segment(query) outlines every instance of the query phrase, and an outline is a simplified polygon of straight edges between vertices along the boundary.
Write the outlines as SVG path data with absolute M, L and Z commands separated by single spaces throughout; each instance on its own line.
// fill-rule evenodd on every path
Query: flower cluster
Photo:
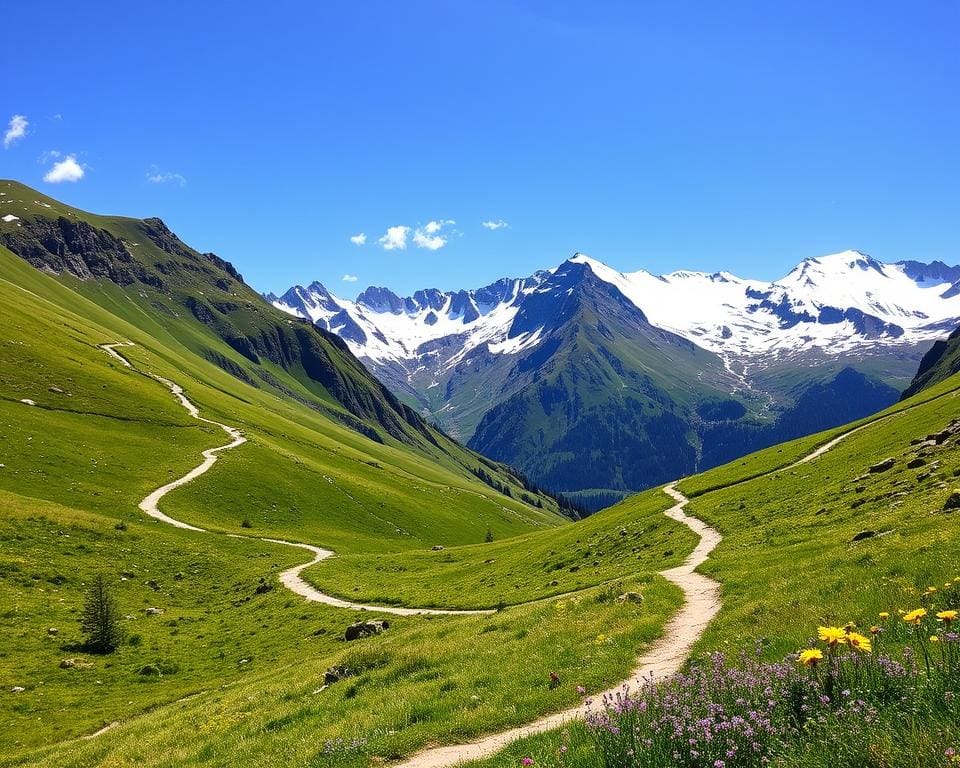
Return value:
M 818 626 L 816 639 L 806 648 L 780 662 L 761 662 L 759 653 L 741 655 L 732 665 L 723 654 L 712 654 L 688 670 L 661 681 L 645 680 L 639 692 L 629 695 L 627 690 L 604 698 L 599 708 L 589 710 L 587 728 L 605 768 L 762 768 L 815 747 L 823 756 L 862 748 L 865 755 L 883 730 L 920 712 L 956 723 L 960 717 L 960 635 L 953 629 L 960 619 L 960 613 L 949 603 L 960 598 L 960 577 L 940 589 L 930 588 L 921 593 L 924 606 L 899 613 L 899 621 L 888 611 L 880 612 L 878 622 L 861 633 L 853 621 L 841 626 Z M 951 746 L 946 753 L 949 762 L 957 757 Z

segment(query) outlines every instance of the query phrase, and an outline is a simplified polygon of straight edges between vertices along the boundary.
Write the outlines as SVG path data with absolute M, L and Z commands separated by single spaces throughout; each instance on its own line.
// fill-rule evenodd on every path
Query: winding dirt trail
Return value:
M 681 566 L 660 572 L 663 577 L 680 587 L 684 594 L 684 605 L 669 620 L 660 639 L 654 642 L 638 660 L 629 677 L 624 681 L 604 692 L 596 694 L 593 698 L 638 691 L 646 679 L 666 677 L 681 669 L 694 645 L 721 607 L 719 583 L 694 571 L 721 541 L 720 533 L 698 519 L 685 515 L 684 508 L 689 500 L 671 484 L 662 489 L 677 502 L 663 514 L 687 526 L 700 537 L 700 541 Z M 467 761 L 491 756 L 515 740 L 557 728 L 573 720 L 585 717 L 589 708 L 585 703 L 539 719 L 528 724 L 462 744 L 428 748 L 391 768 L 448 768 Z
M 593 697 L 636 692 L 650 677 L 661 678 L 680 671 L 691 651 L 721 607 L 720 583 L 696 571 L 722 539 L 720 532 L 698 519 L 687 515 L 684 510 L 689 501 L 672 483 L 662 488 L 676 503 L 663 514 L 692 530 L 701 539 L 682 565 L 659 572 L 661 576 L 678 586 L 684 594 L 684 603 L 666 624 L 663 634 L 637 659 L 636 666 L 625 681 Z M 467 743 L 428 748 L 399 763 L 390 768 L 450 768 L 464 762 L 491 756 L 517 739 L 548 731 L 585 716 L 588 709 L 585 703 L 502 732 L 485 736 Z M 349 602 L 323 593 L 302 579 L 303 570 L 333 555 L 332 551 L 304 543 L 275 539 L 227 534 L 236 538 L 245 538 L 304 549 L 314 555 L 313 559 L 279 573 L 279 580 L 286 588 L 308 600 L 347 609 L 402 615 L 464 615 L 491 614 L 492 610 L 443 610 L 369 605 Z M 159 510 L 158 503 L 167 493 L 199 477 L 212 467 L 222 452 L 242 445 L 247 440 L 238 429 L 200 416 L 197 407 L 187 398 L 178 384 L 154 374 L 144 373 L 168 388 L 192 417 L 223 429 L 231 439 L 228 444 L 203 451 L 204 461 L 182 477 L 157 489 L 138 505 L 144 513 L 167 524 L 198 532 L 208 531 L 170 517 Z M 772 474 L 791 469 L 814 460 L 851 435 L 870 425 L 868 423 L 842 434 L 790 465 L 767 473 Z M 126 367 L 137 370 L 117 349 L 134 345 L 128 342 L 99 345 L 102 349 Z
M 168 516 L 159 509 L 159 502 L 169 492 L 194 480 L 207 472 L 216 462 L 222 452 L 238 447 L 247 441 L 240 430 L 225 424 L 202 417 L 198 409 L 186 396 L 181 386 L 163 377 L 136 369 L 128 359 L 118 352 L 118 348 L 135 346 L 130 342 L 115 342 L 98 346 L 127 368 L 142 373 L 167 387 L 189 414 L 199 421 L 219 427 L 231 438 L 229 443 L 202 452 L 203 462 L 181 477 L 155 490 L 140 502 L 139 507 L 146 515 L 178 528 L 204 533 L 209 531 Z M 423 615 L 467 615 L 492 614 L 494 610 L 450 610 L 371 605 L 351 602 L 323 593 L 305 581 L 300 575 L 303 570 L 334 555 L 333 551 L 303 543 L 262 537 L 226 534 L 233 538 L 243 538 L 303 549 L 313 553 L 314 559 L 285 570 L 279 574 L 279 580 L 286 588 L 307 600 L 346 609 L 406 616 Z

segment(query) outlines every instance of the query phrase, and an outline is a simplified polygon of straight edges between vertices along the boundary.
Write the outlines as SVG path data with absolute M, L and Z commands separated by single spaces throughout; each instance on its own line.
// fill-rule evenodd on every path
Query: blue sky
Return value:
M 910 4 L 895 2 L 716 3 L 650 2 L 567 3 L 563 2 L 277 2 L 245 9 L 237 2 L 88 3 L 31 1 L 4 8 L 4 74 L 0 120 L 24 116 L 0 154 L 0 176 L 16 178 L 75 205 L 99 212 L 161 216 L 187 243 L 234 261 L 255 288 L 272 291 L 317 278 L 343 296 L 374 283 L 405 292 L 421 287 L 471 287 L 555 265 L 579 249 L 622 270 L 724 269 L 757 278 L 777 278 L 803 257 L 857 247 L 883 259 L 960 260 L 960 4 L 947 0 Z M 44 176 L 71 155 L 84 174 L 78 181 L 44 182 Z M 68 162 L 52 178 L 74 178 L 79 172 Z M 349 242 L 365 232 L 364 246 Z

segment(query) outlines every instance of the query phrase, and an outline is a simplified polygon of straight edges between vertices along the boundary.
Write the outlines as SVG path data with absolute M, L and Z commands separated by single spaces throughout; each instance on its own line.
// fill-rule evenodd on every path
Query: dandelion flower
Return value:
M 606 635 L 601 633 L 596 636 L 595 643 L 596 645 L 600 645 L 604 644 L 607 640 Z
M 938 643 L 940 640 L 938 636 L 934 635 L 930 636 L 929 641 L 932 643 Z
M 864 653 L 869 653 L 872 649 L 872 644 L 870 639 L 858 633 L 852 632 L 847 633 L 847 641 L 851 648 Z
M 884 611 L 879 613 L 879 619 L 884 620 L 888 619 L 890 615 L 889 612 Z
M 958 610 L 945 610 L 937 613 L 936 617 L 943 622 L 948 625 L 954 621 L 958 618 Z
M 798 657 L 798 661 L 802 666 L 815 667 L 824 658 L 821 650 L 817 648 L 812 648 L 801 651 Z
M 922 620 L 927 614 L 927 610 L 924 608 L 918 608 L 903 615 L 903 621 L 913 624 L 915 626 L 919 626 Z
M 847 635 L 844 629 L 836 627 L 819 626 L 818 629 L 818 635 L 819 639 L 831 647 L 846 643 Z

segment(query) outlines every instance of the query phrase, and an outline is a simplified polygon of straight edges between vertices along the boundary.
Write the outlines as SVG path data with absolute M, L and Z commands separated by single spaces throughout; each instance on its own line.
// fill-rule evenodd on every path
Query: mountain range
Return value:
M 727 272 L 623 273 L 579 252 L 555 268 L 523 278 L 503 278 L 476 290 L 423 289 L 403 298 L 385 287 L 368 287 L 352 301 L 335 295 L 317 281 L 266 297 L 276 307 L 338 335 L 389 389 L 453 436 L 489 456 L 514 464 L 543 486 L 579 496 L 587 506 L 599 507 L 630 492 L 716 465 L 762 447 L 850 421 L 887 406 L 900 396 L 930 345 L 960 324 L 960 266 L 914 261 L 884 263 L 855 250 L 804 260 L 782 278 L 772 282 L 741 278 Z

